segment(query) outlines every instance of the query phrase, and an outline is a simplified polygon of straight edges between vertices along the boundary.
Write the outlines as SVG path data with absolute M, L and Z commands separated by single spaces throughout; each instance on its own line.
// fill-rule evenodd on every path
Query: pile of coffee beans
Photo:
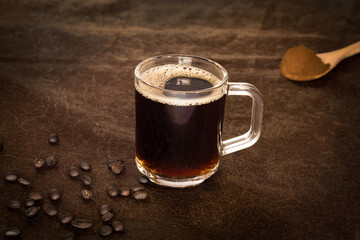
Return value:
M 91 166 L 89 163 L 85 162 L 81 162 L 79 166 L 80 167 L 77 167 L 73 166 L 68 169 L 68 174 L 70 178 L 75 179 L 79 179 L 82 183 L 87 189 L 82 189 L 80 193 L 81 197 L 85 200 L 89 200 L 93 198 L 93 194 L 89 188 L 91 187 L 92 180 L 90 176 L 88 175 L 81 175 L 81 174 L 80 170 L 86 172 L 90 171 L 91 170 Z
M 114 186 L 108 186 L 106 189 L 108 195 L 113 198 L 118 196 L 123 197 L 128 197 L 132 193 L 133 198 L 137 200 L 144 200 L 148 198 L 148 194 L 144 191 L 146 187 L 142 186 L 138 186 L 130 188 L 128 187 L 122 187 L 118 189 Z M 123 171 L 124 167 L 124 161 L 118 159 L 114 159 L 107 162 L 107 166 L 113 173 L 117 175 L 121 173 Z M 149 179 L 145 176 L 140 176 L 138 179 L 139 183 L 143 184 L 147 184 L 149 183 Z
M 145 191 L 144 192 L 145 188 L 146 187 L 140 186 L 136 187 L 132 187 L 131 190 L 133 198 L 137 200 L 144 200 L 148 198 L 148 196 L 146 192 Z
M 113 209 L 110 205 L 106 204 L 104 205 L 102 205 L 99 212 L 100 212 L 100 216 L 102 216 L 109 212 L 112 212 L 113 210 Z
M 58 207 L 61 200 L 61 192 L 57 189 L 53 188 L 48 191 L 46 200 L 42 193 L 34 191 L 30 192 L 25 200 L 9 199 L 6 204 L 10 211 L 19 211 L 23 203 L 24 208 L 24 215 L 28 218 L 34 218 L 42 212 L 46 215 L 53 217 L 58 215 Z M 91 165 L 87 162 L 83 161 L 77 166 L 72 166 L 68 168 L 67 173 L 70 179 L 81 181 L 82 185 L 85 189 L 81 190 L 80 195 L 85 200 L 91 200 L 94 195 L 90 190 L 92 180 L 88 173 L 91 171 Z M 113 198 L 118 197 L 127 197 L 131 196 L 137 200 L 144 200 L 148 198 L 144 185 L 149 183 L 149 179 L 144 176 L 140 176 L 137 181 L 143 185 L 131 187 L 118 187 L 111 185 L 105 188 L 109 197 Z M 123 232 L 124 227 L 121 221 L 114 220 L 115 214 L 112 207 L 106 204 L 101 206 L 100 211 L 100 219 L 102 224 L 99 228 L 98 232 L 100 236 L 105 237 L 110 235 L 114 232 Z M 77 218 L 72 214 L 68 212 L 64 212 L 58 218 L 59 223 L 63 225 L 70 225 L 75 229 L 88 229 L 93 226 L 94 220 L 82 218 Z M 51 155 L 46 158 L 36 158 L 33 163 L 36 169 L 53 168 L 57 165 L 58 161 L 56 155 Z M 30 186 L 32 182 L 24 177 L 20 177 L 19 172 L 8 172 L 4 174 L 5 181 L 9 183 L 16 182 L 23 186 Z M 117 159 L 112 159 L 107 162 L 107 166 L 113 174 L 118 175 L 124 172 L 125 166 L 124 161 Z M 15 237 L 20 236 L 22 232 L 20 228 L 16 227 L 10 227 L 3 230 L 4 237 Z M 48 143 L 55 146 L 59 144 L 59 138 L 57 134 L 49 134 Z M 68 232 L 63 238 L 67 240 L 75 239 L 76 235 L 72 232 Z M 0 142 L 0 151 L 4 148 Z M 81 174 L 85 171 L 87 174 Z
M 4 177 L 7 182 L 15 182 L 17 181 L 20 185 L 24 186 L 28 186 L 31 185 L 31 182 L 28 180 L 24 178 L 18 176 L 20 175 L 16 172 L 8 172 L 4 174 Z
M 24 211 L 24 215 L 29 218 L 32 218 L 36 216 L 39 212 L 41 208 L 37 203 L 41 200 L 43 199 L 43 195 L 37 192 L 31 192 L 28 197 L 24 202 L 25 209 Z M 21 208 L 21 202 L 18 200 L 8 200 L 7 202 L 7 206 L 8 208 L 13 210 L 17 210 Z M 51 216 L 56 215 L 57 211 L 55 207 L 51 205 L 48 206 L 48 204 L 44 204 L 43 207 L 43 212 Z
M 100 209 L 100 217 L 103 223 L 103 224 L 99 229 L 99 235 L 104 237 L 107 236 L 111 235 L 113 232 L 122 232 L 123 230 L 123 224 L 118 220 L 112 220 L 115 214 L 113 213 L 113 209 L 110 205 L 106 204 L 104 205 L 102 205 Z
M 131 195 L 131 192 L 133 197 L 133 198 L 137 200 L 144 200 L 148 198 L 148 196 L 146 192 L 145 191 L 144 192 L 145 188 L 144 186 L 137 186 L 129 188 L 130 187 L 122 187 L 118 189 L 117 187 L 113 186 L 108 186 L 106 189 L 108 195 L 112 198 L 119 196 L 120 197 L 127 197 Z
M 33 163 L 36 169 L 41 169 L 45 167 L 45 165 L 49 168 L 54 168 L 57 163 L 57 157 L 55 155 L 51 155 L 44 159 L 40 158 L 36 158 Z

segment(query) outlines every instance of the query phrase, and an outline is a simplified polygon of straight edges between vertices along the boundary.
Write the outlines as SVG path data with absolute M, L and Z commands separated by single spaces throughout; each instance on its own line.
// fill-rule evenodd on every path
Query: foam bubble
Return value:
M 218 85 L 221 81 L 218 77 L 206 70 L 192 66 L 173 64 L 168 64 L 160 66 L 151 68 L 147 70 L 141 74 L 143 80 L 152 86 L 159 87 L 155 88 L 148 87 L 145 89 L 136 84 L 135 85 L 136 90 L 145 97 L 165 104 L 186 106 L 189 105 L 197 105 L 206 104 L 221 98 L 225 93 L 218 89 L 213 90 L 211 93 L 204 96 L 198 95 L 194 98 L 182 98 L 170 97 L 165 95 L 163 90 L 159 90 L 159 88 L 165 88 L 166 82 L 171 79 L 177 77 L 183 77 L 198 78 L 203 79 L 209 82 L 214 86 Z

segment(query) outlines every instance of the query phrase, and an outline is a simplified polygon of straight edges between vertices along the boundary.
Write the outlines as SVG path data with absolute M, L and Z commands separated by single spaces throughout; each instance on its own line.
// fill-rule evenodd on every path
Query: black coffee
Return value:
M 139 88 L 135 92 L 136 114 L 136 158 L 139 164 L 147 170 L 157 175 L 166 177 L 179 178 L 187 178 L 201 175 L 213 169 L 218 164 L 220 156 L 219 154 L 220 134 L 222 127 L 223 116 L 225 100 L 225 95 L 218 97 L 211 96 L 206 96 L 199 101 L 194 100 L 193 104 L 186 103 L 182 106 L 182 101 L 174 102 L 157 101 L 156 97 L 148 96 L 139 92 Z M 188 75 L 170 79 L 164 88 L 181 91 L 197 90 L 205 89 L 214 86 L 210 82 L 197 76 L 191 79 Z M 192 81 L 197 86 L 191 86 Z M 172 84 L 168 83 L 173 80 Z
M 203 79 L 198 78 L 186 77 L 174 77 L 166 82 L 165 87 L 165 89 L 173 90 L 178 91 L 193 91 L 206 89 L 212 87 L 213 85 L 209 82 Z

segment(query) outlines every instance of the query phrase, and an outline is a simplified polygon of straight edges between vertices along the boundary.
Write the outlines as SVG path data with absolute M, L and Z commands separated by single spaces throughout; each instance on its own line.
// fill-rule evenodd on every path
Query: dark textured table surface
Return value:
M 313 82 L 292 82 L 280 76 L 279 67 L 281 59 L 288 48 L 303 44 L 317 52 L 325 52 L 340 48 L 360 40 L 360 4 L 358 0 L 338 1 L 332 0 L 282 1 L 122 1 L 104 0 L 74 1 L 3 1 L 0 5 L 0 141 L 5 145 L 0 154 L 0 173 L 15 171 L 32 182 L 31 186 L 25 187 L 0 181 L 0 229 L 15 225 L 22 229 L 21 239 L 63 239 L 65 233 L 73 231 L 72 227 L 60 225 L 57 217 L 49 217 L 43 213 L 32 219 L 24 217 L 24 205 L 20 210 L 10 211 L 6 206 L 6 200 L 13 199 L 24 201 L 30 191 L 39 191 L 46 196 L 50 188 L 58 188 L 63 195 L 57 205 L 59 214 L 69 211 L 79 218 L 89 218 L 94 220 L 93 228 L 85 231 L 76 231 L 77 239 L 98 239 L 98 229 L 101 224 L 98 212 L 101 205 L 108 203 L 114 206 L 115 218 L 124 222 L 124 232 L 111 235 L 109 239 L 360 239 L 360 127 L 360 55 L 345 60 L 326 76 Z M 131 198 L 111 198 L 106 195 L 105 186 L 136 186 L 139 173 L 134 162 L 134 101 L 133 70 L 140 61 L 149 57 L 168 53 L 181 53 L 201 56 L 216 60 L 228 70 L 231 81 L 248 82 L 255 85 L 263 94 L 265 106 L 262 136 L 253 147 L 223 157 L 218 172 L 210 179 L 198 187 L 186 189 L 168 189 L 150 185 L 145 188 L 150 198 L 142 202 Z M 251 103 L 248 98 L 228 97 L 224 127 L 224 139 L 243 133 L 248 128 Z M 85 202 L 80 198 L 81 183 L 67 177 L 67 168 L 77 166 L 82 160 L 91 163 L 93 200 Z M 36 170 L 33 165 L 34 158 L 45 158 L 50 154 L 58 156 L 58 164 L 54 169 Z M 112 158 L 124 159 L 126 166 L 125 172 L 118 176 L 111 174 L 105 164 Z M 59 146 L 51 146 L 46 140 L 52 132 L 59 134 L 60 142 Z

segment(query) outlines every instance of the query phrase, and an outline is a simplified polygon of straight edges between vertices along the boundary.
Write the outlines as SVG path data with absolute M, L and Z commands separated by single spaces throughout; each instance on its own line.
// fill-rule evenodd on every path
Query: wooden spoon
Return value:
M 313 51 L 302 46 L 302 47 L 307 49 L 307 55 L 302 55 L 303 59 L 297 61 L 295 56 L 288 56 L 291 54 L 288 54 L 291 49 L 286 53 L 281 63 L 280 69 L 283 76 L 289 79 L 296 81 L 308 81 L 317 79 L 323 76 L 329 72 L 340 62 L 344 59 L 354 55 L 360 52 L 360 41 L 343 48 L 333 51 L 324 53 L 314 54 Z M 322 63 L 320 63 L 319 71 L 307 71 L 306 67 L 314 67 L 313 65 L 305 64 L 308 57 L 309 61 L 315 58 L 319 58 Z M 289 61 L 287 61 L 290 57 L 293 63 L 296 61 L 296 64 L 289 64 Z

